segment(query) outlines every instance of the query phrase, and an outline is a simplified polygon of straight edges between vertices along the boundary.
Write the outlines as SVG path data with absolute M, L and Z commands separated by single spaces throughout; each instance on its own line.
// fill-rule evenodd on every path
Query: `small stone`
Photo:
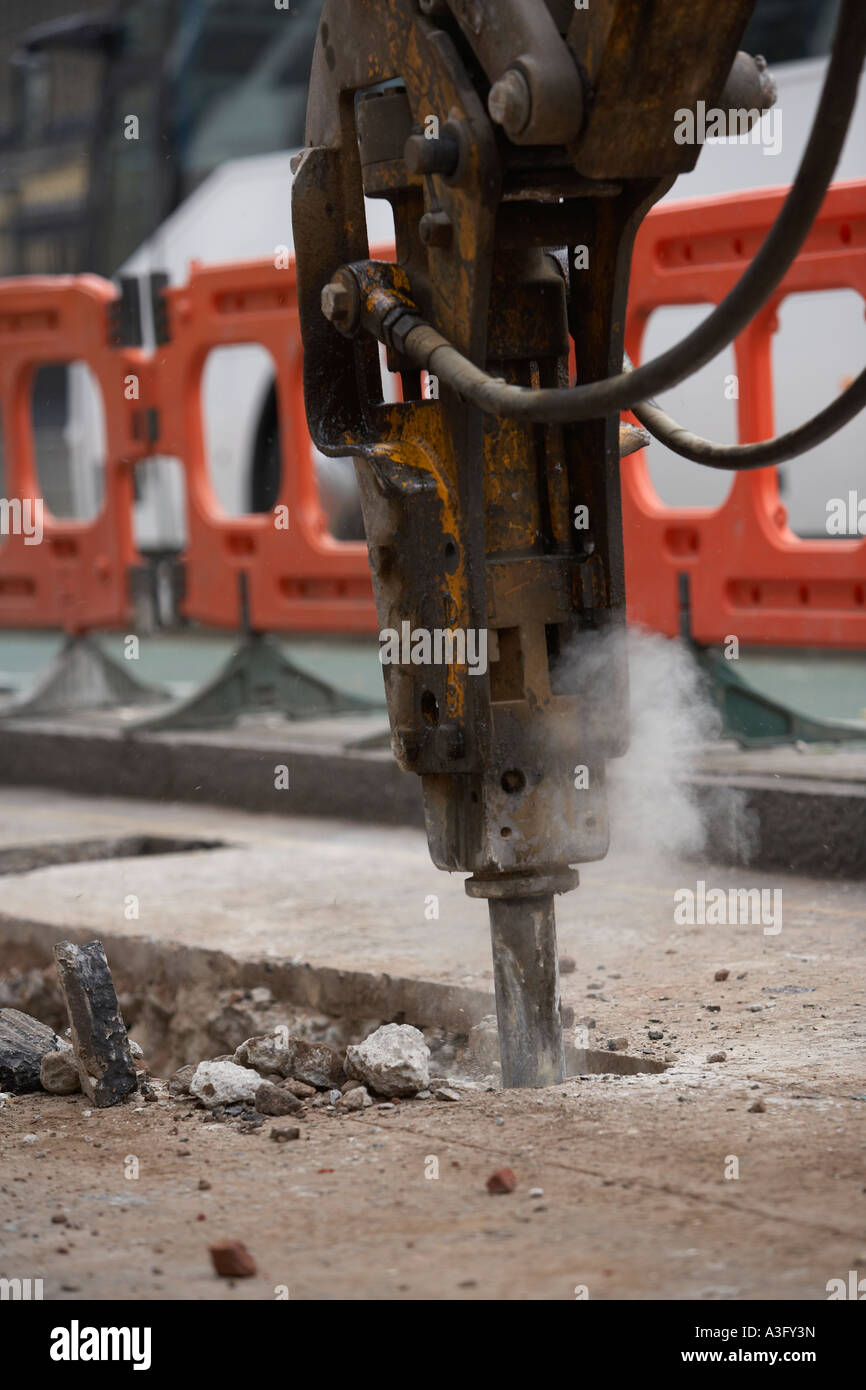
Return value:
M 756 1099 L 748 1108 L 750 1113 L 765 1113 L 766 1109 L 764 1102 L 760 1099 Z
M 707 1058 L 708 1063 L 719 1063 L 727 1061 L 727 1054 L 723 1050 L 709 1055 Z
M 240 1241 L 224 1240 L 209 1246 L 209 1252 L 215 1271 L 220 1277 L 237 1278 L 253 1277 L 258 1273 L 256 1263 L 244 1245 Z
M 0 1012 L 0 1091 L 15 1094 L 20 1094 L 40 1090 L 40 1074 L 42 1058 L 49 1053 L 59 1052 L 61 1040 L 51 1028 L 32 1017 L 15 1009 L 3 1008 Z
M 429 1064 L 430 1052 L 420 1031 L 409 1025 L 387 1024 L 374 1031 L 361 1045 L 347 1047 L 345 1070 L 347 1074 L 362 1081 L 379 1094 L 390 1096 L 414 1095 L 418 1091 L 429 1087 Z
M 172 1096 L 189 1095 L 190 1091 L 190 1084 L 197 1070 L 196 1064 L 188 1064 L 177 1070 L 169 1080 L 169 1091 Z
M 292 1093 L 280 1086 L 265 1083 L 260 1085 L 255 1093 L 255 1109 L 263 1115 L 274 1116 L 283 1116 L 298 1113 L 302 1108 L 302 1102 Z
M 143 1050 L 139 1044 L 130 1038 L 128 1041 L 129 1049 L 131 1054 L 134 1059 L 141 1059 L 145 1056 Z
M 614 1051 L 625 1050 L 628 1045 L 628 1040 L 625 1036 L 607 1040 L 607 1050 Z
M 303 1100 L 313 1098 L 317 1093 L 316 1087 L 292 1078 L 287 1078 L 279 1082 L 281 1088 L 289 1092 L 297 1098 Z
M 211 1190 L 212 1184 L 205 1177 L 199 1179 L 198 1184 L 198 1189 L 202 1191 Z
M 416 1093 L 415 1100 L 424 1100 L 432 1098 L 432 1093 L 429 1089 L 425 1089 L 420 1091 Z
M 491 1173 L 486 1182 L 486 1189 L 493 1195 L 506 1194 L 512 1192 L 517 1187 L 517 1179 L 512 1169 L 506 1167 Z
M 220 1105 L 228 1105 L 245 1101 L 254 1102 L 257 1091 L 262 1084 L 260 1076 L 255 1070 L 239 1066 L 233 1062 L 217 1061 L 206 1061 L 199 1064 L 190 1084 L 190 1093 L 198 1098 L 206 1108 L 213 1109 Z
M 569 956 L 559 956 L 559 971 L 561 975 L 567 975 L 575 972 L 577 968 L 577 964 L 575 959 Z
M 81 1088 L 78 1064 L 71 1049 L 66 1049 L 54 1052 L 46 1052 L 41 1061 L 40 1078 L 43 1089 L 52 1094 L 64 1095 L 80 1092 Z
M 330 1105 L 336 1105 L 342 1099 L 342 1095 L 341 1091 L 335 1088 L 328 1092 L 328 1101 Z
M 715 981 L 720 982 L 728 979 L 730 972 L 727 968 L 723 968 L 716 971 L 714 977 Z
M 544 1196 L 544 1192 L 543 1188 L 537 1187 L 530 1189 L 529 1194 L 528 1194 L 530 1198 L 540 1198 Z
M 362 1083 L 356 1079 L 350 1078 L 344 1082 L 340 1088 L 342 1094 L 345 1095 L 352 1090 L 361 1087 Z
M 648 1035 L 650 1041 L 659 1041 L 663 1039 L 664 1033 L 660 1030 L 649 1030 Z
M 709 1004 L 705 1006 L 705 1007 L 708 1012 L 715 1013 L 719 1013 L 721 1010 L 721 1006 L 717 1004 Z
M 372 1106 L 373 1102 L 366 1088 L 362 1086 L 358 1086 L 349 1092 L 343 1095 L 341 1101 L 341 1108 L 348 1111 L 359 1111 L 365 1108 Z
M 296 1126 L 284 1127 L 272 1127 L 269 1133 L 272 1140 L 279 1143 L 283 1143 L 298 1140 L 300 1137 L 300 1128 Z
M 447 1087 L 441 1087 L 436 1090 L 435 1095 L 438 1100 L 448 1102 L 456 1102 L 461 1100 L 461 1094 L 454 1089 Z
M 66 1214 L 62 1212 L 57 1212 L 52 1215 L 51 1220 L 52 1224 L 65 1225 L 68 1223 L 68 1218 Z
M 392 1102 L 386 1102 L 382 1103 L 379 1103 L 377 1107 L 379 1111 L 392 1111 L 396 1110 L 396 1105 Z

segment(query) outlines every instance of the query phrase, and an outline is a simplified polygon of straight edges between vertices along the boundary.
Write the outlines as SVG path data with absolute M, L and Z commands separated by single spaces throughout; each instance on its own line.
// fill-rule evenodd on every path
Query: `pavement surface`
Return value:
M 169 1099 L 91 1112 L 83 1098 L 36 1095 L 8 1101 L 0 1112 L 0 1276 L 44 1277 L 47 1298 L 296 1298 L 503 1298 L 824 1299 L 827 1283 L 866 1263 L 866 1081 L 864 1077 L 866 884 L 618 855 L 583 868 L 581 888 L 557 902 L 564 999 L 575 1012 L 571 1056 L 587 1072 L 545 1092 L 501 1092 L 489 1054 L 470 1072 L 464 1036 L 447 1055 L 460 1102 L 411 1101 L 354 1117 L 312 1108 L 299 1119 L 300 1140 L 278 1145 L 264 1128 L 248 1134 Z M 288 1019 L 299 1005 L 367 1019 L 363 1029 L 392 1018 L 462 1034 L 494 1008 L 485 908 L 464 896 L 461 879 L 432 869 L 422 834 L 413 830 L 251 815 L 218 809 L 113 801 L 19 788 L 0 797 L 0 986 L 50 965 L 50 944 L 61 936 L 104 940 L 132 1031 L 153 1063 L 172 1038 L 172 1064 L 200 1058 L 182 1054 L 178 1013 L 205 1013 L 228 986 L 268 986 Z M 702 882 L 709 888 L 765 889 L 769 921 L 710 925 L 677 921 L 674 908 Z M 242 1239 L 258 1261 L 258 1276 L 231 1284 L 211 1272 L 206 1246 L 218 1238 Z M 123 857 L 9 870 L 48 855 L 123 851 Z M 515 1169 L 519 1186 L 509 1195 L 489 1196 L 484 1180 L 503 1164 Z M 176 853 L 179 840 L 225 845 Z M 626 1060 L 654 1071 L 617 1075 Z M 609 1056 L 611 1072 L 595 1075 L 601 1055 Z

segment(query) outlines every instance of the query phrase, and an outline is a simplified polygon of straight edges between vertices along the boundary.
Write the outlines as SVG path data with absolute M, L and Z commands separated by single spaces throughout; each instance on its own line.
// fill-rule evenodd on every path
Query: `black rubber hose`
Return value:
M 717 444 L 702 438 L 681 426 L 654 402 L 640 402 L 632 408 L 632 412 L 649 433 L 673 452 L 695 463 L 720 470 L 734 471 L 756 469 L 782 463 L 804 453 L 822 443 L 847 424 L 866 406 L 866 368 L 839 397 L 809 421 L 778 437 L 764 441 L 732 446 Z
M 837 166 L 858 93 L 858 81 L 866 50 L 866 0 L 842 0 L 832 53 L 813 127 L 794 182 L 777 218 L 755 258 L 731 292 L 691 334 L 663 354 L 629 373 L 566 389 L 532 389 L 508 385 L 475 367 L 427 323 L 420 322 L 405 334 L 404 352 L 421 368 L 433 374 L 475 407 L 494 416 L 546 423 L 569 423 L 625 411 L 684 380 L 710 361 L 739 335 L 781 282 L 801 248 L 818 213 Z

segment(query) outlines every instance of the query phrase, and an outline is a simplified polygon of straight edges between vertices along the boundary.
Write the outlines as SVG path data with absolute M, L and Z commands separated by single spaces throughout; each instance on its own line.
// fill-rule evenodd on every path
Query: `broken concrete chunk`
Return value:
M 245 1101 L 254 1101 L 258 1090 L 263 1084 L 256 1070 L 242 1067 L 233 1062 L 219 1061 L 203 1061 L 196 1069 L 189 1086 L 190 1093 L 197 1098 L 209 1109 Z
M 189 1095 L 190 1084 L 197 1070 L 196 1064 L 187 1064 L 176 1071 L 170 1079 L 169 1084 L 169 1091 L 172 1096 Z
M 95 941 L 79 946 L 67 941 L 55 944 L 54 953 L 59 982 L 69 1014 L 74 1052 L 77 1059 L 82 1090 L 96 1106 L 102 1108 L 116 1104 L 137 1087 L 137 1078 L 126 1029 L 121 1016 L 113 982 L 102 943 Z
M 26 1014 L 10 1008 L 2 1008 L 0 1012 L 0 1090 L 18 1094 L 40 1090 L 40 1072 L 43 1056 L 61 1049 L 61 1040 L 51 1028 Z
M 285 1076 L 283 1069 L 288 1059 L 287 1048 L 287 1031 L 281 1029 L 272 1034 L 250 1037 L 236 1049 L 233 1060 L 240 1066 L 255 1069 L 262 1077 L 273 1073 Z
M 414 1095 L 420 1090 L 428 1088 L 430 1052 L 420 1031 L 409 1025 L 386 1024 L 376 1030 L 362 1044 L 349 1046 L 346 1059 L 346 1072 L 369 1085 L 377 1093 L 385 1095 Z
M 339 1086 L 345 1078 L 343 1055 L 324 1043 L 312 1043 L 300 1038 L 288 1036 L 286 1029 L 282 1028 L 271 1034 L 250 1038 L 237 1049 L 233 1059 L 240 1065 L 252 1067 L 263 1076 L 274 1073 L 320 1089 L 328 1089 L 334 1085 Z
M 346 1111 L 359 1111 L 372 1105 L 373 1101 L 366 1088 L 366 1087 L 359 1085 L 343 1095 L 340 1102 L 341 1108 Z
M 75 1055 L 71 1048 L 65 1048 L 56 1052 L 46 1052 L 42 1058 L 40 1076 L 41 1084 L 44 1090 L 50 1093 L 61 1095 L 78 1093 L 81 1089 L 79 1069 Z
M 261 1114 L 276 1117 L 294 1114 L 302 1109 L 302 1102 L 290 1092 L 281 1086 L 277 1086 L 270 1083 L 261 1083 L 255 1094 L 255 1108 Z

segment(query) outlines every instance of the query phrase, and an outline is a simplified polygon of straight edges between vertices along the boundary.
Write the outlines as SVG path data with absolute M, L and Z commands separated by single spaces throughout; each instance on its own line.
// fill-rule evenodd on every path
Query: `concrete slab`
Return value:
M 486 908 L 463 893 L 462 876 L 441 874 L 430 864 L 424 836 L 418 831 L 303 819 L 282 820 L 217 810 L 105 801 L 18 791 L 0 798 L 0 845 L 53 839 L 73 826 L 86 838 L 154 833 L 225 841 L 227 848 L 54 866 L 0 878 L 0 935 L 15 958 L 40 963 L 58 937 L 101 938 L 123 979 L 149 972 L 170 995 L 173 979 L 268 983 L 279 997 L 337 1012 L 348 1008 L 464 1030 L 494 1008 Z M 722 1049 L 739 1072 L 773 1063 L 808 1082 L 817 1068 L 854 1083 L 864 1034 L 866 885 L 764 871 L 734 871 L 705 862 L 615 857 L 581 869 L 581 888 L 557 901 L 560 953 L 574 958 L 576 969 L 563 977 L 563 1001 L 575 1010 L 578 1045 L 603 1046 L 626 1035 L 630 1053 L 660 1059 L 668 1052 L 693 1066 Z M 711 888 L 764 890 L 768 920 L 709 925 L 676 921 L 677 894 L 687 889 L 699 896 L 699 881 Z M 730 971 L 725 983 L 713 979 L 720 967 Z

